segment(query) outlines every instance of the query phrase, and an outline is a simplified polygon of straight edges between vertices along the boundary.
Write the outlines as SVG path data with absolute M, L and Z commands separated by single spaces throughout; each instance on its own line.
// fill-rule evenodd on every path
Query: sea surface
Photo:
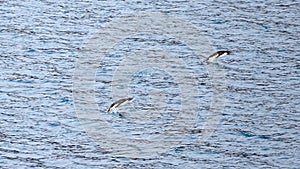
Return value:
M 145 1 L 131 0 L 89 1 L 19 0 L 9 1 L 5 0 L 0 2 L 0 168 L 189 168 L 299 168 L 300 164 L 300 17 L 300 2 L 292 0 L 282 1 L 217 1 L 209 0 L 201 1 L 191 0 Z M 118 113 L 109 114 L 105 112 L 113 102 L 124 97 L 134 97 L 133 101 L 122 107 Z M 204 59 L 217 50 L 230 50 L 231 54 L 221 58 L 212 63 L 207 63 Z M 124 21 L 142 23 L 142 26 L 130 30 Z M 93 102 L 82 102 L 91 97 Z M 178 27 L 167 25 L 179 23 Z M 178 33 L 172 35 L 173 30 Z

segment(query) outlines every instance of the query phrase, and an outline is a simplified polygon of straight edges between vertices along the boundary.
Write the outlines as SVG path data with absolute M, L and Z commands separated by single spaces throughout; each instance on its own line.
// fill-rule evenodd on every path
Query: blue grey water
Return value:
M 216 1 L 212 0 L 198 1 L 179 0 L 161 1 L 138 1 L 134 0 L 116 1 L 51 1 L 26 1 L 17 0 L 13 1 L 0 1 L 0 104 L 0 168 L 299 168 L 300 164 L 300 49 L 300 2 L 292 0 L 282 1 Z M 232 54 L 223 58 L 218 61 L 225 71 L 226 84 L 225 107 L 215 132 L 204 144 L 199 144 L 189 137 L 176 149 L 167 150 L 158 157 L 149 159 L 137 158 L 123 158 L 112 155 L 95 142 L 80 125 L 74 106 L 72 85 L 76 62 L 81 52 L 92 37 L 101 30 L 104 24 L 121 17 L 125 18 L 138 12 L 159 12 L 176 17 L 183 18 L 205 33 L 217 50 L 231 50 Z M 138 95 L 152 87 L 163 87 L 167 97 L 173 97 L 170 109 L 174 109 L 174 117 L 179 109 L 175 104 L 180 104 L 178 87 L 172 77 L 157 70 L 151 70 L 151 76 L 145 70 L 138 72 L 131 83 L 131 95 Z M 105 70 L 99 69 L 96 79 L 97 97 L 100 109 L 105 110 L 112 101 L 108 88 L 102 84 L 109 85 L 111 79 L 102 75 Z M 200 88 L 203 88 L 203 113 L 209 108 L 209 83 L 204 80 Z M 146 104 L 144 96 L 133 104 Z M 156 39 L 148 41 L 145 37 L 137 37 L 143 42 L 152 43 Z M 104 68 L 110 72 L 113 68 L 108 61 Z M 148 129 L 143 134 L 148 135 L 156 129 Z M 123 49 L 119 49 L 114 56 L 121 55 Z M 165 79 L 169 79 L 169 83 L 161 83 Z M 129 126 L 120 130 L 131 130 Z M 173 118 L 172 114 L 163 118 Z M 200 77 L 207 78 L 204 72 Z M 182 55 L 179 50 L 177 55 Z M 145 85 L 150 80 L 149 86 Z M 161 37 L 157 36 L 159 42 Z

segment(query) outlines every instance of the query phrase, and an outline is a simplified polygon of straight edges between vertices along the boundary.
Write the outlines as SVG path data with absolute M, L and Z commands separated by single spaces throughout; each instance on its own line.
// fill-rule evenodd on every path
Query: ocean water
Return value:
M 17 1 L 0 1 L 0 72 L 0 104 L 0 168 L 300 168 L 300 158 L 300 41 L 300 3 L 296 1 L 234 1 L 230 2 L 214 1 L 192 1 L 178 0 L 145 2 L 132 0 L 126 1 Z M 131 31 L 119 20 L 134 20 L 139 13 L 153 14 L 144 24 L 142 35 Z M 135 97 L 132 102 L 120 109 L 121 116 L 105 113 L 112 102 L 123 97 Z M 213 63 L 205 63 L 205 56 L 218 50 L 229 50 L 233 53 Z M 85 62 L 81 59 L 90 59 L 92 55 L 86 55 L 90 49 L 97 49 L 93 56 L 102 52 L 105 45 L 111 47 L 101 60 Z M 128 30 L 130 35 L 113 44 L 104 43 L 106 37 L 117 37 Z M 96 106 L 96 114 L 88 114 L 93 110 L 88 103 L 80 105 L 85 96 L 93 98 Z M 170 37 L 160 33 L 155 29 L 161 22 L 165 34 L 177 30 L 178 36 Z M 81 65 L 96 69 L 92 74 L 78 74 Z M 92 77 L 93 83 L 77 83 L 77 78 L 82 79 Z M 183 23 L 176 28 L 164 26 L 179 20 Z M 193 32 L 191 25 L 201 33 L 201 37 L 188 33 Z M 116 29 L 106 29 L 109 23 L 117 23 Z M 202 47 L 205 55 L 193 48 L 193 46 Z M 89 85 L 94 89 L 90 95 L 85 89 Z M 123 135 L 115 135 L 109 128 L 119 131 Z M 162 22 L 155 21 L 169 17 Z M 200 45 L 192 42 L 206 42 Z M 179 36 L 184 32 L 188 36 Z M 146 151 L 147 157 L 143 156 Z

